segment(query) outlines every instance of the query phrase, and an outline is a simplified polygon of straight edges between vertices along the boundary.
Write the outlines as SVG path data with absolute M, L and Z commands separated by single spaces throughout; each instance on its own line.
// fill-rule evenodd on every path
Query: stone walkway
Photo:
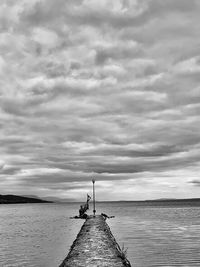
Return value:
M 73 244 L 69 253 L 67 257 L 60 266 L 61 267 L 112 267 L 121 267 L 128 266 L 126 260 L 121 257 L 120 249 L 113 236 L 107 224 L 104 219 L 101 215 L 97 215 L 95 218 L 91 216 L 86 220 L 81 229 L 76 239 Z

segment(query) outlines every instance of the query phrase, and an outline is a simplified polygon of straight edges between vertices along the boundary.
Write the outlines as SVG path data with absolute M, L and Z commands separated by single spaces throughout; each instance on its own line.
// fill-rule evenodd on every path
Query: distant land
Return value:
M 132 202 L 148 202 L 146 203 L 151 202 L 155 203 L 160 202 L 195 202 L 195 201 L 199 202 L 200 200 L 200 198 L 188 198 L 184 199 L 172 198 L 161 198 L 161 199 L 145 200 L 131 201 Z M 123 200 L 122 201 L 123 203 Z
M 152 204 L 156 205 L 156 203 L 176 203 L 180 203 L 180 204 L 184 202 L 186 203 L 191 202 L 199 202 L 200 204 L 200 198 L 187 198 L 183 199 L 173 198 L 160 198 L 160 199 L 142 200 L 103 200 L 105 201 L 99 200 L 97 198 L 96 202 L 99 203 L 111 203 L 109 202 L 115 203 L 124 202 L 128 203 L 143 204 Z M 80 203 L 85 201 L 84 199 L 82 200 L 69 199 L 65 199 L 50 197 L 46 198 L 46 197 L 43 199 L 48 200 L 52 200 L 53 202 L 64 203 Z M 91 204 L 92 202 L 92 198 L 90 202 Z
M 131 201 L 123 201 L 125 200 L 117 201 L 107 201 L 112 203 L 117 202 L 115 203 L 119 202 L 123 203 L 123 202 L 128 204 L 129 202 L 131 205 L 140 206 L 196 206 L 200 207 L 200 198 L 193 198 L 183 199 L 179 199 L 173 198 L 175 199 L 169 198 L 170 199 L 166 198 L 162 199 L 147 200 Z
M 98 203 L 124 203 L 136 206 L 196 206 L 200 207 L 200 198 L 177 199 L 175 198 L 160 198 L 162 199 L 144 200 L 133 200 L 103 201 L 95 201 Z M 39 203 L 58 203 L 62 204 L 67 203 L 82 203 L 86 200 L 83 199 L 82 201 L 78 201 L 74 199 L 62 199 L 55 197 L 45 197 L 41 200 L 38 196 L 32 195 L 25 195 L 21 196 L 15 195 L 0 195 L 0 204 L 8 204 Z M 91 203 L 92 205 L 92 201 L 91 199 Z
M 176 199 L 177 198 L 160 198 L 162 199 L 144 200 L 113 200 L 98 201 L 98 198 L 96 202 L 99 203 L 111 203 L 115 205 L 118 205 L 118 203 L 125 203 L 126 205 L 137 206 L 141 206 L 148 207 L 146 206 L 159 207 L 169 207 L 167 206 L 174 207 L 182 206 L 191 207 L 200 207 L 200 198 Z M 80 200 L 68 199 L 50 198 L 50 197 L 46 200 L 51 200 L 55 203 L 61 203 L 59 204 L 70 203 L 82 203 L 86 200 L 83 199 L 81 202 Z M 90 205 L 92 205 L 92 201 L 91 199 Z
M 43 200 L 36 197 L 32 198 L 34 197 L 29 197 L 13 195 L 0 195 L 0 204 L 15 204 L 32 203 L 51 203 L 52 201 Z

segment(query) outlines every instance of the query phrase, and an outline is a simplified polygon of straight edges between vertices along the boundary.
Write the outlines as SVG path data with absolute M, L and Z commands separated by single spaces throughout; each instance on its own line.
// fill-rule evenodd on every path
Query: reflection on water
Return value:
M 119 244 L 128 248 L 128 257 L 134 267 L 177 266 L 187 267 L 200 266 L 200 251 L 199 247 L 200 235 L 200 208 L 196 207 L 155 207 L 135 206 L 131 203 L 97 203 L 97 209 L 98 213 L 103 212 L 117 217 L 108 221 L 112 231 Z M 55 267 L 59 265 L 65 257 L 83 222 L 82 220 L 70 220 L 69 217 L 76 214 L 79 206 L 78 204 L 28 204 L 24 205 L 0 205 L 0 266 L 7 267 L 21 267 L 25 266 L 34 267 Z

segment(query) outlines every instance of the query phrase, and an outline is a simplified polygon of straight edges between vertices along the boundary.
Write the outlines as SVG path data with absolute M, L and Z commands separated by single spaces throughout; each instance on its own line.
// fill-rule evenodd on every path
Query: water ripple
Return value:
M 134 205 L 123 203 L 97 203 L 97 211 L 117 216 L 115 218 L 108 221 L 112 231 L 119 244 L 128 248 L 128 257 L 134 267 L 200 267 L 200 251 L 199 247 L 200 235 L 200 209 L 197 207 L 135 207 Z M 0 220 L 0 266 L 7 267 L 54 267 L 59 265 L 65 257 L 83 222 L 80 220 L 70 220 L 69 217 L 75 215 L 78 209 L 78 204 L 28 204 L 26 205 L 1 205 L 0 208 L 1 215 Z

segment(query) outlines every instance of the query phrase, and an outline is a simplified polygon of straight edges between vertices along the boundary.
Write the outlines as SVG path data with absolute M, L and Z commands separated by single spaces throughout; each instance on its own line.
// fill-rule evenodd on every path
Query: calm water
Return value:
M 135 206 L 131 203 L 99 203 L 97 206 L 98 213 L 104 212 L 110 215 L 115 215 L 115 219 L 110 219 L 108 222 L 115 237 L 120 245 L 128 248 L 127 255 L 133 267 L 179 266 L 186 267 L 200 266 L 200 208 L 196 207 L 155 207 Z M 70 220 L 69 217 L 74 215 L 79 208 L 79 204 L 26 204 L 24 205 L 0 205 L 0 266 L 5 267 L 21 267 L 25 266 L 34 267 L 55 267 L 59 265 L 65 257 L 83 222 L 82 220 Z

